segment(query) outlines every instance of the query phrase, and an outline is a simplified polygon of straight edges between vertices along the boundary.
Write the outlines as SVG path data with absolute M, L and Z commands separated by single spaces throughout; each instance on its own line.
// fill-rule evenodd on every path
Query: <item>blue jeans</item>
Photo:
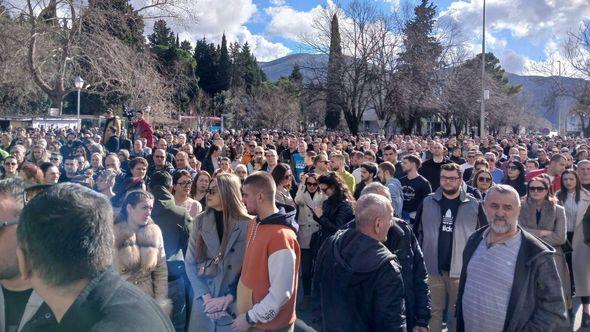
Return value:
M 183 277 L 180 277 L 175 280 L 168 282 L 168 296 L 172 302 L 172 307 L 171 320 L 176 332 L 185 332 L 188 325 L 187 322 L 187 298 L 188 294 L 187 283 Z

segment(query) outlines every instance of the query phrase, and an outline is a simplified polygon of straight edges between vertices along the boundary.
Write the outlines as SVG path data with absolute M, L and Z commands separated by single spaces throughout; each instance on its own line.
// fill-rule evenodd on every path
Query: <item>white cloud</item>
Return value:
M 313 8 L 309 11 L 298 11 L 289 6 L 282 5 L 282 6 L 267 7 L 265 11 L 271 18 L 271 19 L 266 28 L 266 32 L 271 35 L 280 36 L 292 40 L 299 41 L 303 35 L 308 35 L 314 32 L 313 24 L 314 18 L 321 14 L 323 10 L 322 6 L 319 5 Z
M 177 0 L 176 3 L 182 3 L 182 10 L 177 10 L 179 17 L 175 19 L 166 19 L 173 30 L 179 33 L 180 40 L 189 40 L 194 45 L 196 41 L 204 38 L 215 43 L 219 43 L 224 32 L 229 42 L 237 41 L 241 44 L 247 41 L 252 51 L 259 61 L 268 61 L 288 54 L 291 50 L 282 44 L 270 41 L 265 36 L 252 34 L 245 25 L 252 20 L 257 11 L 257 7 L 252 0 Z M 150 34 L 153 22 L 146 22 L 146 32 Z M 134 5 L 137 6 L 150 0 L 134 0 Z
M 270 3 L 274 6 L 282 6 L 286 4 L 285 0 L 270 0 Z

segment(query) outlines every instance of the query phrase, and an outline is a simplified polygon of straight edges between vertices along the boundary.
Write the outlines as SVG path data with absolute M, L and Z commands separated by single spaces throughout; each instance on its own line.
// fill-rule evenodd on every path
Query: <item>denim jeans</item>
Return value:
M 187 289 L 187 285 L 184 278 L 180 277 L 175 280 L 168 282 L 168 296 L 172 302 L 172 307 L 171 320 L 176 332 L 185 332 L 187 325 L 187 297 L 188 293 Z

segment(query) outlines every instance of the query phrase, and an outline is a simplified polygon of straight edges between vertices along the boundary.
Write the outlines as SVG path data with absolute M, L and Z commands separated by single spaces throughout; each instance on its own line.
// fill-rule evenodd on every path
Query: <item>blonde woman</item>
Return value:
M 201 332 L 206 331 L 231 331 L 232 319 L 235 296 L 231 290 L 231 285 L 235 285 L 241 270 L 246 241 L 248 221 L 251 219 L 242 201 L 240 179 L 233 174 L 221 173 L 212 178 L 207 190 L 207 206 L 204 212 L 197 216 L 192 226 L 185 262 L 188 277 L 194 290 L 194 298 L 189 327 L 189 331 Z

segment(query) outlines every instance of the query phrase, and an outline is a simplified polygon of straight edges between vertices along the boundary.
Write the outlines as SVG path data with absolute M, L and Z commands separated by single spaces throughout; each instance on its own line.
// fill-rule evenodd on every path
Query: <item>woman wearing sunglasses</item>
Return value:
M 482 199 L 485 199 L 485 196 L 488 191 L 492 186 L 493 185 L 493 181 L 491 173 L 486 169 L 482 169 L 480 170 L 475 172 L 473 179 L 474 185 L 475 188 L 479 190 L 482 196 Z
M 294 207 L 296 207 L 295 201 L 293 199 L 290 193 L 292 187 L 293 181 L 293 174 L 291 170 L 290 166 L 284 163 L 280 163 L 272 170 L 271 175 L 275 181 L 276 187 L 276 191 L 275 198 L 277 203 Z
M 222 173 L 215 176 L 210 183 L 207 192 L 207 207 L 203 213 L 199 214 L 193 223 L 190 236 L 185 263 L 187 274 L 194 291 L 194 298 L 188 331 L 231 331 L 233 308 L 235 296 L 231 291 L 231 286 L 236 284 L 241 270 L 245 248 L 248 222 L 251 218 L 248 214 L 242 200 L 240 180 L 236 175 Z
M 321 207 L 326 197 L 319 191 L 318 175 L 314 173 L 307 173 L 302 175 L 302 179 L 299 186 L 295 199 L 298 209 L 298 225 L 299 223 L 298 239 L 301 250 L 301 269 L 304 297 L 304 302 L 303 306 L 306 306 L 309 301 L 309 297 L 311 294 L 311 284 L 313 272 L 313 262 L 315 258 L 311 249 L 310 245 L 313 234 L 319 231 L 320 227 L 313 217 L 313 208 Z
M 0 176 L 0 180 L 18 176 L 18 162 L 17 158 L 13 156 L 9 156 L 4 159 L 3 166 L 3 172 L 1 178 Z
M 173 176 L 173 193 L 175 201 L 175 205 L 183 207 L 189 212 L 189 214 L 193 220 L 202 210 L 201 204 L 196 200 L 189 197 L 190 192 L 193 181 L 190 173 L 186 170 L 177 170 Z
M 556 194 L 559 204 L 563 206 L 566 212 L 567 230 L 567 239 L 571 245 L 570 250 L 566 250 L 566 260 L 568 264 L 569 271 L 573 277 L 575 292 L 576 297 L 580 297 L 583 308 L 583 315 L 581 328 L 590 328 L 590 264 L 587 263 L 590 256 L 590 247 L 584 243 L 584 237 L 583 222 L 586 211 L 590 205 L 590 192 L 582 187 L 578 174 L 572 170 L 565 170 L 561 176 L 561 190 Z
M 564 208 L 557 204 L 557 200 L 552 191 L 549 179 L 545 176 L 539 176 L 534 178 L 528 183 L 527 190 L 527 195 L 523 202 L 519 217 L 519 225 L 527 231 L 538 237 L 555 248 L 556 252 L 554 256 L 558 272 L 561 280 L 566 301 L 566 307 L 571 310 L 572 306 L 571 299 L 571 286 L 570 277 L 563 250 L 561 246 L 566 243 L 566 216 Z
M 517 161 L 510 161 L 506 167 L 506 174 L 502 183 L 507 184 L 511 186 L 516 189 L 520 197 L 524 197 L 526 194 L 525 170 L 524 166 L 521 162 Z

